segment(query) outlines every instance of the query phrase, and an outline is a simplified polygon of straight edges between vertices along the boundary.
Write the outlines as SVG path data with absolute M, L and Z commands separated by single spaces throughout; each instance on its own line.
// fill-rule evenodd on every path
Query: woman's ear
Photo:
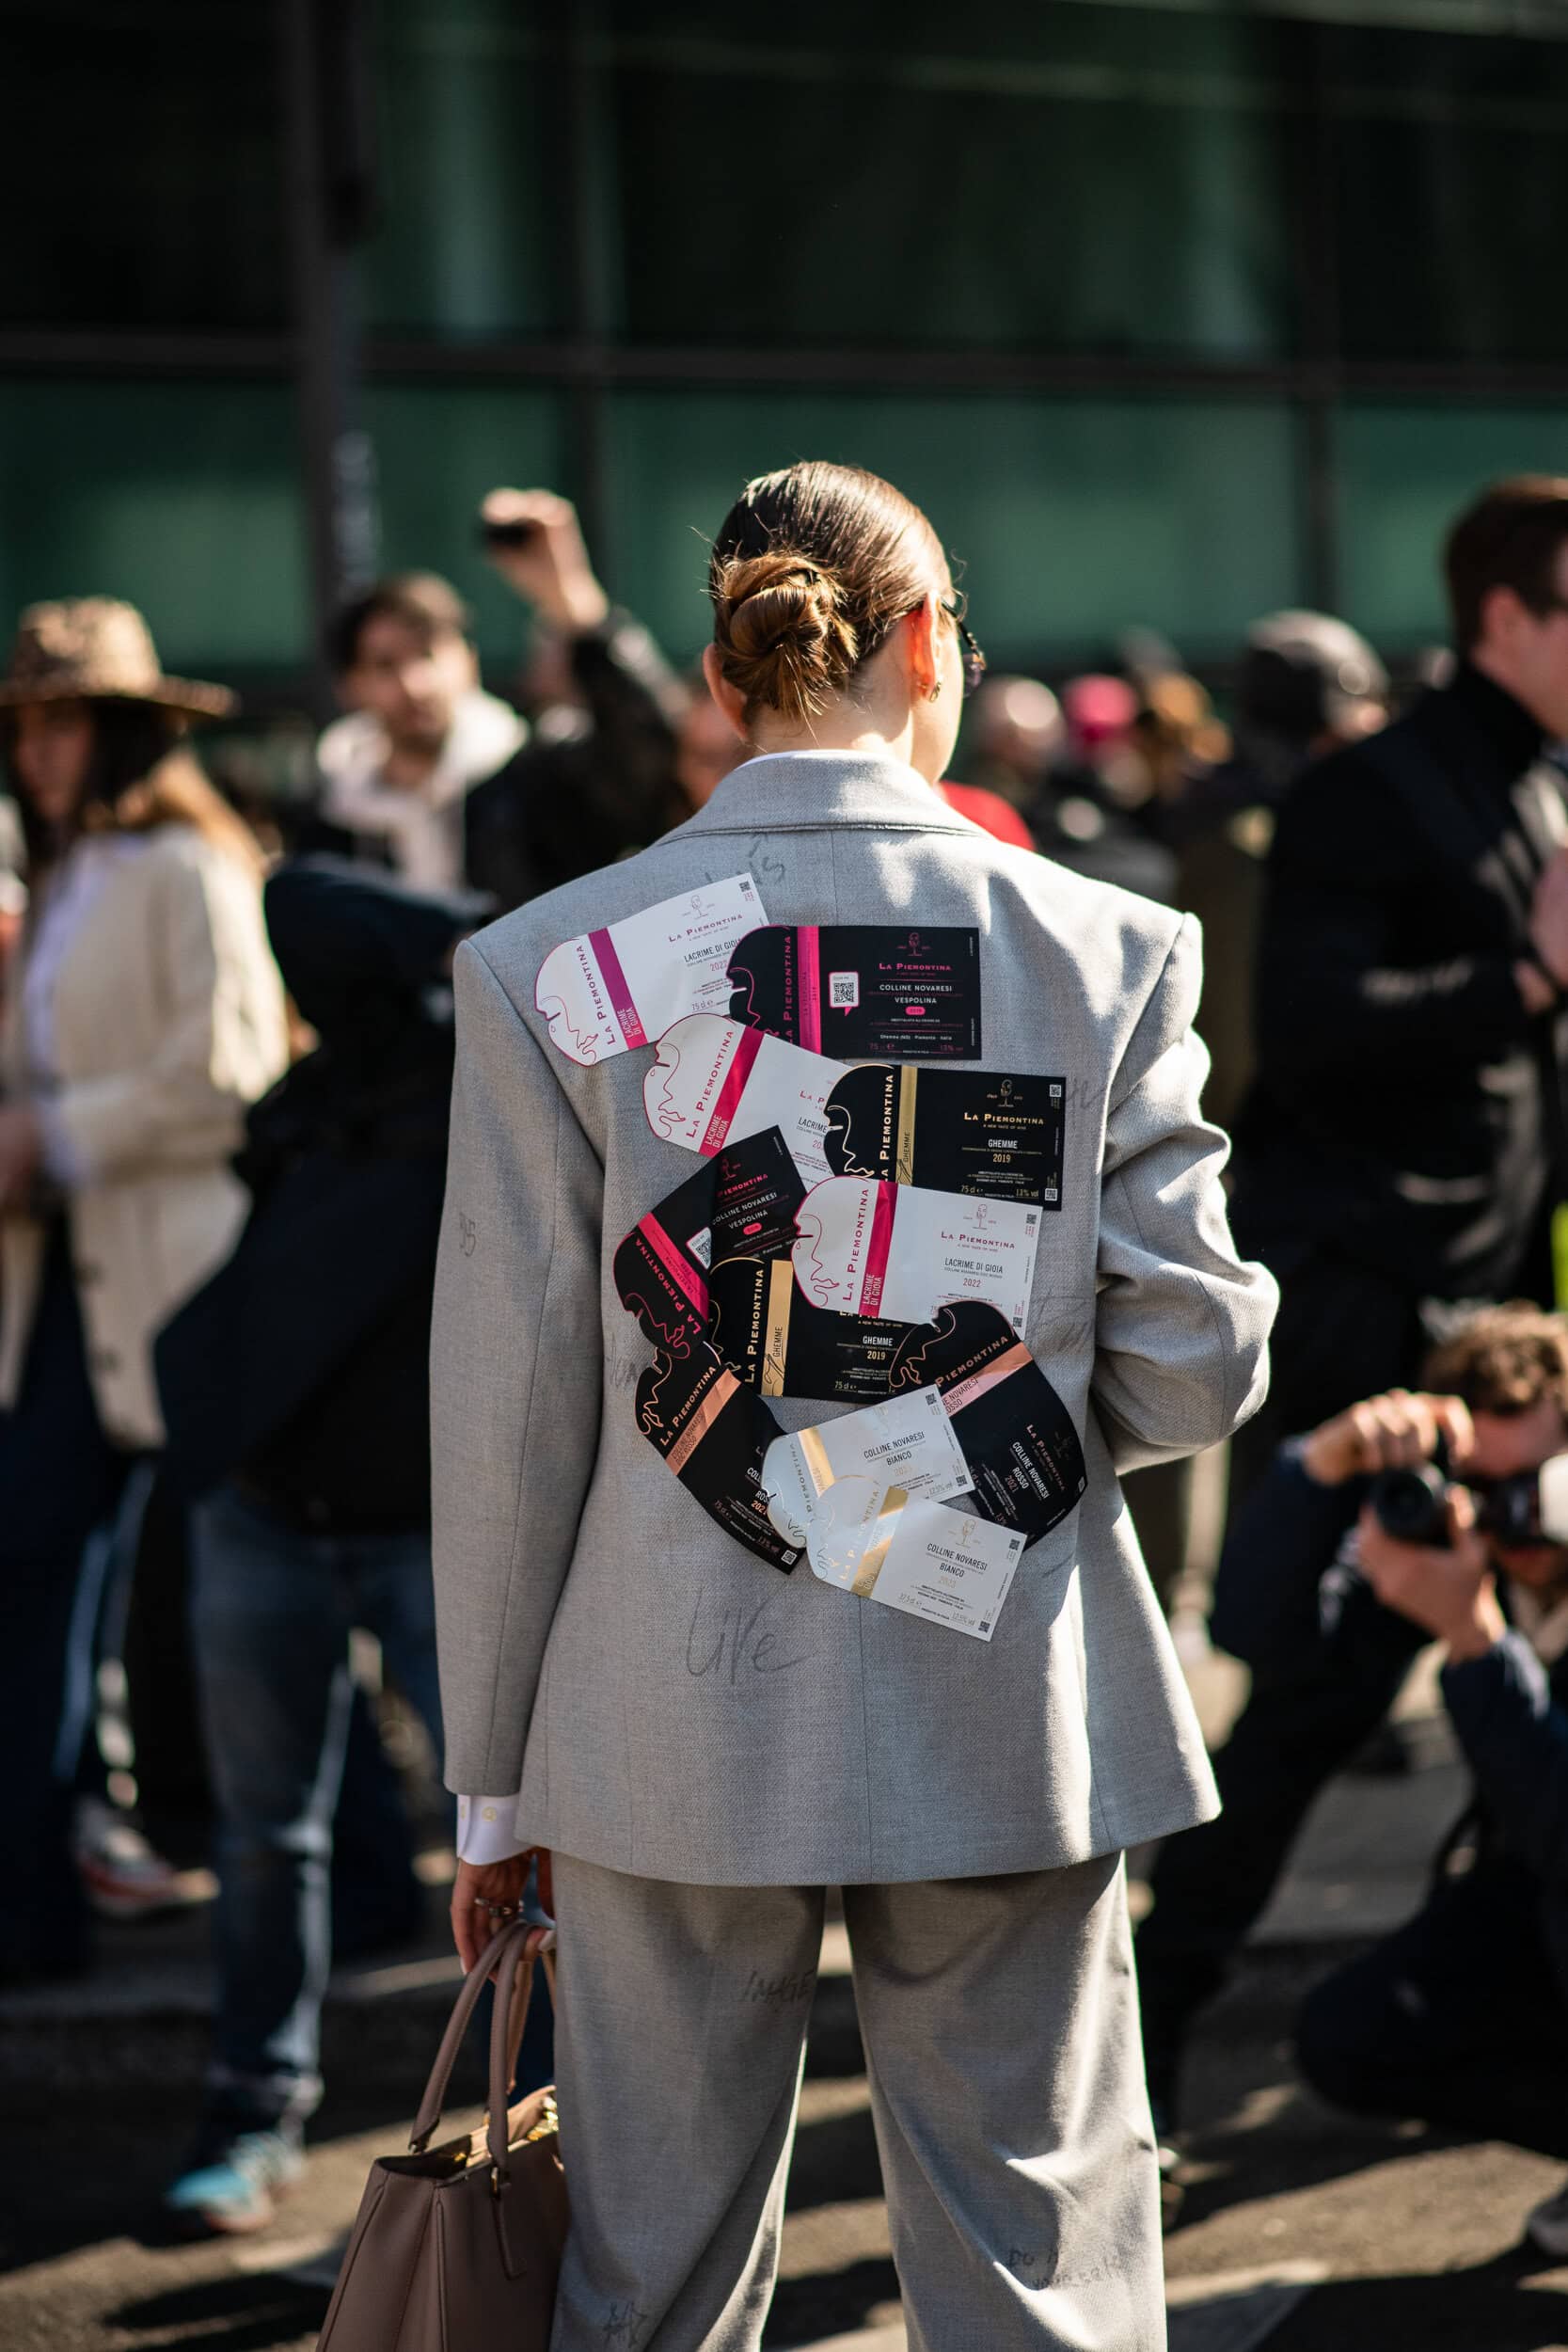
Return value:
M 745 719 L 745 699 L 740 691 L 723 677 L 721 656 L 717 647 L 710 644 L 703 652 L 702 668 L 712 698 L 742 741 L 749 740 Z
M 904 620 L 906 656 L 912 700 L 935 700 L 941 685 L 941 598 L 933 589 Z

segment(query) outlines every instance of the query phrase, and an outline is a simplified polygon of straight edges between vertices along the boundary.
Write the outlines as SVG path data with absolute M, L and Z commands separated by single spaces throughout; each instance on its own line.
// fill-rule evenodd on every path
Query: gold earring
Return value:
M 935 703 L 939 698 L 942 691 L 942 684 L 940 680 L 929 690 L 927 700 L 931 703 Z

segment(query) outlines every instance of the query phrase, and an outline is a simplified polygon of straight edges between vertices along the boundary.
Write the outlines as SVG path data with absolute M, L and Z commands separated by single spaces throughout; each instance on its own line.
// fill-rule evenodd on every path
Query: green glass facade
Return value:
M 1482 478 L 1526 466 L 1568 469 L 1568 325 L 1560 261 L 1568 221 L 1568 40 L 1551 38 L 1552 10 L 1468 0 L 1123 6 L 1113 0 L 1002 0 L 969 13 L 931 0 L 800 0 L 787 11 L 634 0 L 379 0 L 366 66 L 378 137 L 373 219 L 354 255 L 359 378 L 352 404 L 373 449 L 383 563 L 443 568 L 474 598 L 487 655 L 515 652 L 517 612 L 478 556 L 472 509 L 492 483 L 546 481 L 579 497 L 609 583 L 683 656 L 703 637 L 703 541 L 746 474 L 812 453 L 885 470 L 926 504 L 958 559 L 992 655 L 1044 668 L 1096 658 L 1127 624 L 1161 628 L 1196 661 L 1223 664 L 1249 618 L 1286 601 L 1333 601 L 1397 658 L 1440 630 L 1433 548 L 1444 520 Z M 0 603 L 100 588 L 143 603 L 170 662 L 287 694 L 308 671 L 313 633 L 289 193 L 289 98 L 276 0 L 0 0 L 10 107 L 0 173 L 13 239 L 0 341 Z

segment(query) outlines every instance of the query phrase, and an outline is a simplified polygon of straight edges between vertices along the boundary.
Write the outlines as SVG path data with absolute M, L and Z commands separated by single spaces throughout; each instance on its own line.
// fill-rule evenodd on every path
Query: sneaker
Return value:
M 202 1872 L 182 1872 L 155 1851 L 129 1816 L 99 1797 L 80 1798 L 75 1808 L 72 1842 L 76 1867 L 93 1911 L 107 1918 L 133 1919 L 171 1912 L 203 1899 L 208 1892 Z
M 1568 2260 L 1568 2185 L 1536 2206 L 1528 2216 L 1525 2226 L 1525 2236 L 1540 2249 L 1556 2258 Z
M 296 2128 L 264 2127 L 232 2133 L 222 2139 L 209 2139 L 197 2161 L 171 2185 L 162 2200 L 166 2212 L 195 2231 L 216 2234 L 243 2234 L 265 2229 L 275 2216 L 277 2193 L 286 2190 L 303 2173 L 305 2158 Z

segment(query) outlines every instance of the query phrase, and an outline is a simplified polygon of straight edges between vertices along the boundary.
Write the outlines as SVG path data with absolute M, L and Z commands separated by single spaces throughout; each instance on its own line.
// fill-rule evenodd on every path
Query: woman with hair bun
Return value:
M 965 692 L 983 666 L 930 522 L 891 485 L 849 468 L 812 462 L 750 483 L 713 544 L 707 681 L 746 755 L 694 818 L 639 856 L 534 902 L 470 941 L 457 956 L 458 1071 L 434 1345 L 436 1556 L 450 1783 L 470 1800 L 452 1917 L 466 1961 L 520 1898 L 531 1854 L 551 1864 L 561 1951 L 557 2074 L 571 2209 L 553 2351 L 752 2352 L 768 2307 L 827 1888 L 841 1885 L 909 2341 L 920 2352 L 1065 2346 L 1148 2352 L 1164 2344 L 1157 2163 L 1141 2069 L 1125 1895 L 1124 1849 L 1207 1819 L 1214 1802 L 1202 1740 L 1117 1487 L 1118 1471 L 1218 1443 L 1261 1401 L 1274 1286 L 1233 1253 L 1219 1180 L 1227 1146 L 1196 1107 L 1207 1058 L 1191 1032 L 1201 951 L 1191 921 L 990 838 L 939 797 Z M 569 1060 L 535 1002 L 535 975 L 557 946 L 728 877 L 750 874 L 771 926 L 949 927 L 973 938 L 957 1057 L 917 1066 L 1059 1104 L 1039 1166 L 1037 1249 L 1010 1364 L 1034 1364 L 1051 1387 L 1057 1454 L 1082 1474 L 974 1638 L 797 1564 L 781 1576 L 715 1520 L 641 1434 L 632 1401 L 653 1353 L 616 1295 L 616 1245 L 702 1164 L 650 1129 L 644 1053 Z M 788 1433 L 836 1420 L 823 1370 L 768 1404 Z M 839 993 L 822 987 L 821 1050 L 829 1056 Z M 821 1314 L 829 1346 L 851 1344 L 850 1318 Z M 906 1004 L 907 1050 L 912 1067 L 928 1041 Z M 1019 1425 L 1009 1442 L 1033 1464 L 1037 1431 Z

